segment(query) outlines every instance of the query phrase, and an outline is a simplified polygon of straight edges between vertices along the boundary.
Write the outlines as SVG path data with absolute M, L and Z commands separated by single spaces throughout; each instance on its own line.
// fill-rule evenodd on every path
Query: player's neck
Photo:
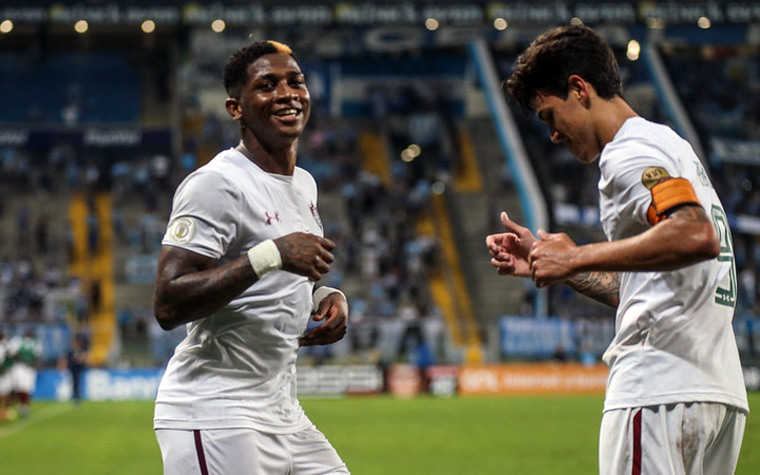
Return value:
M 287 147 L 273 147 L 267 148 L 260 142 L 256 140 L 247 140 L 243 138 L 235 149 L 240 152 L 263 170 L 269 173 L 284 175 L 293 175 L 296 163 L 297 153 L 297 139 L 293 140 Z
M 615 98 L 599 102 L 595 112 L 597 134 L 600 144 L 602 147 L 613 140 L 618 131 L 629 118 L 638 117 L 638 115 L 623 98 L 616 96 Z

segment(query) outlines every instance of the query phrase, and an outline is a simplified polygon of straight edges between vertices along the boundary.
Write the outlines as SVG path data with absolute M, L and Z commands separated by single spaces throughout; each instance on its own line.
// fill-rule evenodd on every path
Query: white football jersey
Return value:
M 608 240 L 619 240 L 640 234 L 650 228 L 646 212 L 651 203 L 651 193 L 642 180 L 645 172 L 656 167 L 663 169 L 672 177 L 683 177 L 691 183 L 701 204 L 713 222 L 721 243 L 721 256 L 676 271 L 660 272 L 621 272 L 620 301 L 616 316 L 616 335 L 602 358 L 610 367 L 604 410 L 692 401 L 706 401 L 723 403 L 748 411 L 746 392 L 738 350 L 732 326 L 737 285 L 731 234 L 723 207 L 700 161 L 689 144 L 668 127 L 638 117 L 628 119 L 603 151 L 599 160 L 601 175 L 599 183 L 601 221 Z
M 187 324 L 188 335 L 177 347 L 162 378 L 156 400 L 154 424 L 156 429 L 205 429 L 252 428 L 274 434 L 295 433 L 310 425 L 296 397 L 296 362 L 299 338 L 305 330 L 312 308 L 311 296 L 313 285 L 306 277 L 276 269 L 266 274 L 223 308 L 208 317 Z M 175 193 L 170 220 L 162 244 L 179 247 L 225 262 L 237 258 L 262 241 L 297 232 L 304 232 L 322 236 L 323 232 L 317 209 L 317 187 L 313 177 L 297 166 L 292 177 L 266 173 L 234 148 L 219 153 L 213 160 L 190 175 L 182 182 Z

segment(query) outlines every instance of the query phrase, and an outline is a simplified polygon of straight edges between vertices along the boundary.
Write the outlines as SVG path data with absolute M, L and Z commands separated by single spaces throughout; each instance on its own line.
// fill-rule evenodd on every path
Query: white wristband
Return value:
M 248 250 L 247 254 L 252 267 L 256 275 L 260 278 L 268 272 L 282 268 L 282 260 L 281 255 L 274 241 L 270 239 L 262 242 Z
M 325 286 L 321 286 L 314 291 L 312 296 L 313 304 L 313 308 L 315 311 L 319 309 L 319 305 L 324 298 L 333 293 L 336 292 L 340 294 L 345 298 L 345 294 L 341 291 L 337 289 L 331 287 Z

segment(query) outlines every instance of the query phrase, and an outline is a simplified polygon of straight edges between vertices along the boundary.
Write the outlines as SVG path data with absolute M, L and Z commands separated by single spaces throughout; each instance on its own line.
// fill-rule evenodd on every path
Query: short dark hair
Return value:
M 585 26 L 572 25 L 559 27 L 548 31 L 536 38 L 518 58 L 509 77 L 503 85 L 506 94 L 514 100 L 525 110 L 532 110 L 531 103 L 537 94 L 542 93 L 552 94 L 565 99 L 568 93 L 568 78 L 572 75 L 578 75 L 591 84 L 602 99 L 610 99 L 616 96 L 622 96 L 622 82 L 620 77 L 619 66 L 613 52 L 605 40 L 593 30 Z
M 240 49 L 231 55 L 223 69 L 223 83 L 229 97 L 239 98 L 248 79 L 248 67 L 260 57 L 269 54 L 287 54 L 296 59 L 290 47 L 282 43 L 275 41 L 269 40 L 267 41 L 258 41 L 250 44 Z

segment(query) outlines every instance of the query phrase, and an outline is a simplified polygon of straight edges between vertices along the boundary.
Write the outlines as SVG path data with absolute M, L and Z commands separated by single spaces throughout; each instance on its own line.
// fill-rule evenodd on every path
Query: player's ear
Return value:
M 226 99 L 225 103 L 225 107 L 230 116 L 235 120 L 239 120 L 242 115 L 242 110 L 239 99 L 231 97 Z
M 578 100 L 584 107 L 588 107 L 589 102 L 590 84 L 585 81 L 580 75 L 571 75 L 568 79 L 568 95 Z

